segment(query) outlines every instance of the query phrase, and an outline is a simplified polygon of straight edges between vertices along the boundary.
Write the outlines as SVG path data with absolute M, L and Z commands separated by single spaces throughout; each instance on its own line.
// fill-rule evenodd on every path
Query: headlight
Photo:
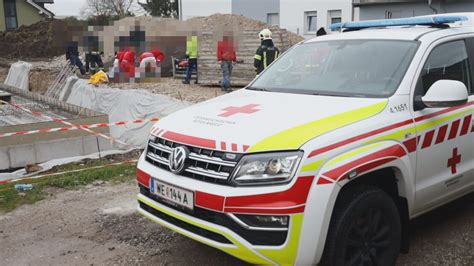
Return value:
M 274 184 L 288 183 L 292 178 L 303 153 L 299 151 L 296 152 L 285 152 L 261 154 L 249 155 L 242 157 L 242 158 L 237 166 L 232 179 L 232 183 L 240 186 L 251 185 Z

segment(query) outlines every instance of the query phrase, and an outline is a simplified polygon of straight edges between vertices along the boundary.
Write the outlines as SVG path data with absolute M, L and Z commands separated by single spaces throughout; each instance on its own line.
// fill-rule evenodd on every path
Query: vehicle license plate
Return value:
M 194 204 L 194 193 L 190 191 L 168 184 L 157 180 L 158 179 L 151 178 L 150 192 L 165 200 L 165 201 L 174 205 L 177 205 L 193 210 Z

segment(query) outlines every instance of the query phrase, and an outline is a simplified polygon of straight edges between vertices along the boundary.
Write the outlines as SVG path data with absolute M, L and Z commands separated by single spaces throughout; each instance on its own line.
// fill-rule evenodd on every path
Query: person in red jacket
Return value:
M 145 58 L 154 57 L 157 63 L 163 61 L 165 57 L 163 53 L 159 50 L 155 49 L 150 52 L 145 52 L 140 55 L 138 59 L 139 63 L 140 62 Z
M 120 72 L 123 73 L 128 73 L 128 78 L 132 78 L 135 77 L 135 55 L 136 55 L 135 51 L 131 50 L 129 50 L 120 55 L 122 57 L 120 61 L 120 57 L 119 59 L 120 63 Z
M 236 62 L 236 51 L 234 42 L 233 38 L 228 36 L 224 36 L 222 41 L 218 42 L 217 56 L 218 62 L 220 62 L 223 75 L 223 79 L 221 83 L 221 87 L 223 91 L 231 91 L 230 86 L 230 80 L 234 63 Z

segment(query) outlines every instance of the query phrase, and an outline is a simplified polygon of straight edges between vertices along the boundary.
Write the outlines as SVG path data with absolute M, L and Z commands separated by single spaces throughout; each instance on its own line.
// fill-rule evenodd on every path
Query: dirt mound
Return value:
M 13 58 L 17 59 L 22 58 L 49 58 L 60 54 L 64 52 L 63 49 L 58 49 L 57 40 L 54 39 L 56 25 L 60 24 L 62 22 L 55 20 L 44 20 L 28 26 L 21 26 L 17 29 L 12 31 L 0 32 L 0 57 L 5 58 Z

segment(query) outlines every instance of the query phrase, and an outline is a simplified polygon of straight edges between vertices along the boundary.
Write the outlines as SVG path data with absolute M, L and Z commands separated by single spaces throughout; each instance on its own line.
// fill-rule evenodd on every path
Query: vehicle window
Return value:
M 466 39 L 466 44 L 468 51 L 469 56 L 469 60 L 470 64 L 469 64 L 471 72 L 471 86 L 470 90 L 471 94 L 474 94 L 474 37 L 473 37 Z
M 439 45 L 439 46 L 432 50 L 422 70 L 418 86 L 421 86 L 421 89 L 418 89 L 418 95 L 425 95 L 431 85 L 437 81 L 442 79 L 455 80 L 463 82 L 470 92 L 471 82 L 468 55 L 464 40 L 460 40 Z
M 276 61 L 259 77 L 250 85 L 249 89 L 294 93 L 358 97 L 388 97 L 396 91 L 418 47 L 418 43 L 413 41 L 383 40 L 338 40 L 336 41 L 327 41 L 313 42 L 300 45 L 292 49 Z

